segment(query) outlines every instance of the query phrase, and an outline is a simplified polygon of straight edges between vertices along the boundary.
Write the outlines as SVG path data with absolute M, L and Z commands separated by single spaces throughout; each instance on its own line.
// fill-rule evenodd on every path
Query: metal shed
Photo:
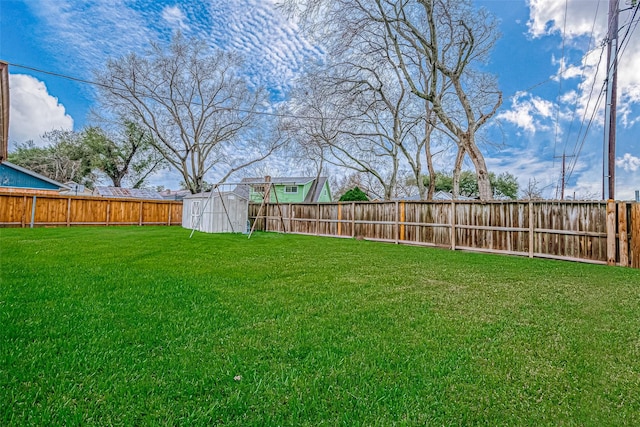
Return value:
M 209 233 L 247 232 L 248 214 L 248 197 L 233 191 L 222 192 L 214 190 L 213 192 L 207 192 L 186 196 L 183 200 L 182 226 L 186 228 Z

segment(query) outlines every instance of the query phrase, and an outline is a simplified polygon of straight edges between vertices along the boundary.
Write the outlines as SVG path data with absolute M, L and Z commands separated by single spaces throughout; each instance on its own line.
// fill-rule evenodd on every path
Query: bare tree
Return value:
M 130 116 L 151 133 L 153 144 L 171 166 L 182 174 L 186 186 L 193 194 L 202 191 L 205 175 L 212 170 L 224 180 L 237 171 L 264 159 L 280 146 L 282 141 L 264 137 L 259 131 L 257 111 L 268 100 L 265 91 L 258 89 L 251 89 L 240 73 L 240 60 L 233 55 L 212 49 L 201 41 L 187 39 L 178 33 L 167 47 L 155 44 L 147 56 L 132 54 L 108 62 L 106 69 L 98 75 L 103 104 L 123 116 Z
M 384 111 L 379 110 L 380 105 L 376 103 L 365 105 L 363 99 L 354 96 L 348 91 L 337 88 L 324 77 L 314 76 L 307 76 L 302 94 L 295 96 L 290 106 L 292 118 L 288 121 L 287 128 L 293 138 L 311 158 L 319 158 L 325 163 L 369 175 L 377 183 L 376 187 L 382 188 L 380 197 L 387 199 L 392 198 L 399 167 L 400 152 L 397 145 L 389 142 L 380 125 L 380 116 Z
M 476 133 L 496 112 L 502 101 L 502 96 L 493 77 L 473 70 L 471 65 L 486 59 L 497 38 L 496 22 L 483 10 L 472 10 L 469 1 L 437 0 L 422 0 L 399 2 L 388 0 L 375 0 L 379 18 L 383 21 L 401 62 L 401 69 L 413 94 L 430 102 L 439 120 L 455 138 L 459 150 L 458 159 L 468 155 L 476 170 L 480 200 L 488 200 L 493 197 L 485 160 L 476 142 Z M 429 86 L 425 86 L 416 78 L 425 67 L 430 70 Z M 440 90 L 439 79 L 453 89 L 443 94 Z M 462 161 L 458 160 L 455 169 L 459 171 Z
M 543 199 L 542 194 L 543 190 L 539 186 L 538 181 L 534 178 L 530 178 L 526 187 L 521 190 L 521 198 L 525 200 L 539 200 Z
M 497 38 L 496 21 L 483 10 L 473 10 L 469 0 L 310 0 L 304 1 L 284 1 L 285 10 L 300 14 L 306 29 L 321 41 L 332 40 L 335 46 L 343 46 L 342 50 L 328 49 L 331 54 L 349 52 L 355 44 L 366 46 L 389 44 L 393 53 L 388 55 L 409 91 L 424 101 L 423 119 L 427 127 L 424 133 L 427 165 L 432 176 L 430 137 L 435 125 L 432 114 L 442 126 L 441 130 L 454 140 L 458 148 L 458 159 L 454 165 L 454 175 L 459 175 L 465 155 L 469 157 L 475 167 L 480 190 L 480 198 L 484 200 L 493 198 L 484 156 L 477 144 L 477 132 L 496 112 L 502 101 L 502 96 L 493 77 L 474 70 L 474 65 L 486 60 Z
M 423 173 L 424 156 L 430 156 L 430 138 L 433 127 L 432 115 L 425 115 L 423 110 L 424 102 L 412 96 L 403 78 L 393 46 L 380 23 L 370 19 L 366 13 L 346 1 L 327 16 L 331 30 L 321 36 L 329 58 L 324 66 L 315 69 L 304 78 L 302 87 L 292 99 L 296 114 L 310 116 L 306 121 L 297 120 L 297 128 L 303 129 L 301 143 L 308 154 L 325 159 L 329 163 L 370 175 L 380 193 L 379 197 L 387 200 L 397 196 L 399 172 L 402 167 L 408 166 L 415 178 L 421 198 L 425 198 L 427 190 L 420 179 Z M 334 13 L 338 19 L 331 19 Z M 427 164 L 432 165 L 429 157 Z

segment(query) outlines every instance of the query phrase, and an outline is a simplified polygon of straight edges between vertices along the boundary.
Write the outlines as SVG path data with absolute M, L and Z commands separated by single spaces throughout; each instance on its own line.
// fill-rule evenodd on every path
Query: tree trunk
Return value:
M 428 172 L 430 178 L 426 193 L 426 200 L 432 200 L 435 193 L 435 178 L 436 174 L 433 162 L 430 143 L 431 143 L 431 137 L 434 127 L 432 124 L 432 115 L 429 103 L 425 101 L 425 108 L 427 111 L 427 119 L 425 122 L 425 154 Z M 425 191 L 424 184 L 422 177 L 418 177 L 418 186 L 421 200 L 425 200 Z
M 393 170 L 389 181 L 387 185 L 384 185 L 385 200 L 391 200 L 394 195 L 394 191 L 396 190 L 397 180 L 397 176 L 399 164 L 399 161 L 396 155 L 393 162 Z
M 436 173 L 431 152 L 430 141 L 430 137 L 425 146 L 425 156 L 426 156 L 429 181 L 427 189 L 426 200 L 433 200 L 435 192 L 436 184 Z M 422 181 L 422 177 L 419 177 L 420 181 Z M 421 199 L 425 199 L 424 198 L 421 194 Z M 422 182 L 423 188 L 425 184 Z
M 481 201 L 489 201 L 493 199 L 493 194 L 489 177 L 489 175 L 484 157 L 475 143 L 473 143 L 468 145 L 467 153 L 469 157 L 474 165 L 476 172 L 478 188 L 478 194 Z
M 112 181 L 114 187 L 121 187 L 122 175 L 120 174 L 115 174 L 115 175 L 111 177 Z
M 452 195 L 454 199 L 458 199 L 460 194 L 460 178 L 464 157 L 466 153 L 464 147 L 458 145 L 458 150 L 453 170 Z

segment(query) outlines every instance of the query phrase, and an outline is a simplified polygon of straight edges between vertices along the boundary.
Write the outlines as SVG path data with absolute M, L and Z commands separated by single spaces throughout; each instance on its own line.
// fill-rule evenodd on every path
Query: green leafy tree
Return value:
M 367 201 L 369 200 L 367 196 L 360 188 L 357 186 L 343 194 L 340 198 L 339 201 Z
M 166 163 L 162 155 L 154 149 L 151 135 L 133 122 L 125 120 L 120 130 L 109 133 L 98 127 L 89 127 L 82 132 L 82 141 L 88 150 L 92 167 L 105 174 L 112 182 L 114 187 L 122 187 L 123 183 L 132 188 L 139 188 L 143 186 L 147 178 L 154 172 L 164 167 Z
M 507 172 L 497 175 L 490 171 L 489 176 L 494 199 L 517 199 L 518 195 L 519 187 L 516 177 Z M 472 172 L 467 170 L 460 173 L 460 195 L 468 197 L 478 197 L 479 193 L 476 175 Z M 453 192 L 453 175 L 440 171 L 435 174 L 435 191 Z M 426 186 L 431 178 L 425 175 L 423 178 Z
M 43 138 L 49 143 L 44 147 L 36 147 L 32 140 L 18 145 L 15 151 L 9 154 L 8 158 L 10 162 L 62 183 L 72 181 L 92 188 L 95 179 L 88 150 L 82 143 L 80 134 L 72 131 L 55 130 L 44 134 Z
M 515 176 L 507 172 L 504 172 L 496 177 L 492 172 L 490 175 L 492 188 L 493 190 L 494 198 L 499 199 L 512 199 L 514 200 L 518 198 L 519 186 L 518 182 Z

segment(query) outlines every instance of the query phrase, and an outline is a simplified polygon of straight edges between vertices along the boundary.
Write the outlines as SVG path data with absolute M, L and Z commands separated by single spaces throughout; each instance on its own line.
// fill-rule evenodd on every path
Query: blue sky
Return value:
M 483 146 L 490 171 L 514 173 L 523 187 L 534 178 L 548 197 L 554 197 L 561 172 L 561 155 L 566 152 L 569 175 L 566 194 L 599 199 L 602 186 L 603 102 L 595 103 L 602 88 L 607 58 L 601 47 L 606 34 L 608 0 L 485 0 L 475 2 L 476 7 L 485 7 L 500 19 L 501 36 L 485 69 L 497 75 L 505 100 L 489 132 L 489 142 Z M 248 74 L 256 84 L 266 84 L 277 97 L 285 97 L 289 82 L 303 69 L 305 61 L 321 55 L 322 47 L 313 45 L 267 0 L 0 0 L 0 60 L 83 79 L 91 79 L 93 70 L 100 68 L 109 59 L 132 51 L 143 52 L 150 42 L 167 40 L 176 29 L 245 55 Z M 11 105 L 10 146 L 31 139 L 41 144 L 41 134 L 52 129 L 79 129 L 86 125 L 94 97 L 93 89 L 90 85 L 15 66 L 10 66 Z M 640 33 L 635 26 L 640 14 L 631 23 L 632 11 L 627 9 L 620 14 L 622 52 L 620 58 L 618 84 L 618 135 L 616 155 L 617 199 L 631 199 L 640 187 Z M 154 177 L 154 183 L 177 189 L 180 178 L 173 172 Z M 285 171 L 278 165 L 278 172 L 294 175 L 300 172 L 291 167 Z M 630 7 L 622 0 L 621 9 Z M 592 116 L 592 124 L 585 130 Z

